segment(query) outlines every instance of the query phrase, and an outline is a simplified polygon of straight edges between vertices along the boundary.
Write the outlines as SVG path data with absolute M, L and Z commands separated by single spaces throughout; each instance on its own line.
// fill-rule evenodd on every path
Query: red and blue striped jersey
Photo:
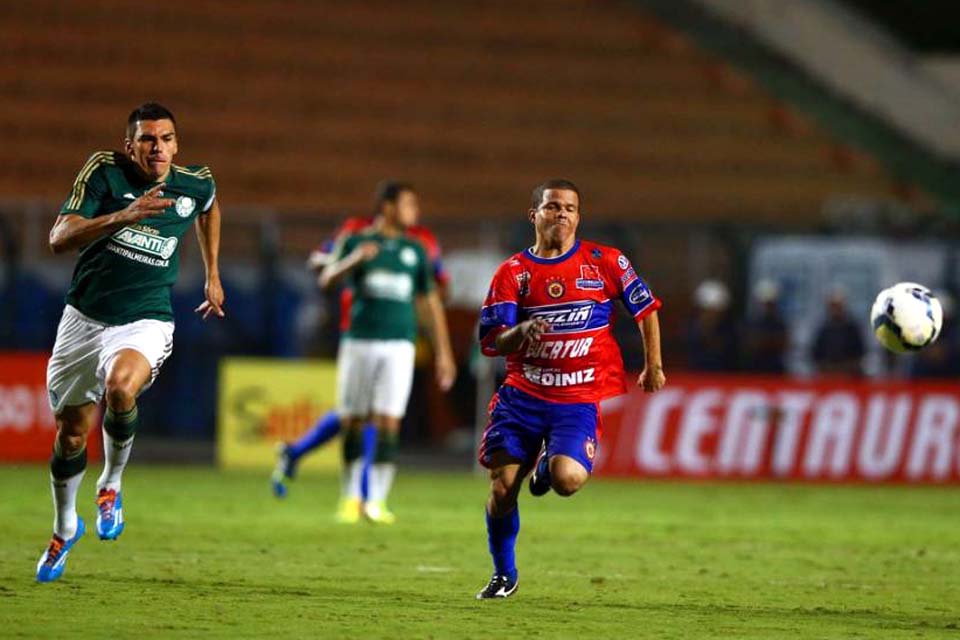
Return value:
M 496 271 L 481 312 L 479 334 L 483 354 L 497 357 L 495 338 L 501 332 L 523 321 L 539 317 L 547 320 L 551 327 L 537 342 L 527 343 L 517 352 L 506 356 L 507 377 L 504 383 L 545 400 L 564 403 L 596 402 L 625 392 L 622 356 L 611 330 L 615 300 L 619 298 L 637 322 L 660 307 L 661 303 L 637 274 L 628 259 L 618 249 L 579 239 L 567 253 L 554 258 L 537 257 L 528 249 L 509 258 Z

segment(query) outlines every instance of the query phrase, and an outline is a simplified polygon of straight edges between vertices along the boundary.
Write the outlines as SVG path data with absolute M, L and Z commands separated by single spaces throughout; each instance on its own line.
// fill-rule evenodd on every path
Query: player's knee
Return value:
M 86 445 L 87 434 L 85 432 L 72 430 L 62 428 L 58 430 L 57 437 L 60 452 L 64 457 L 68 458 L 72 457 L 81 451 Z
M 107 404 L 111 409 L 125 411 L 130 409 L 135 405 L 137 394 L 139 390 L 132 375 L 121 373 L 111 373 L 106 382 L 106 389 L 105 393 Z
M 585 484 L 589 476 L 588 474 L 575 472 L 562 472 L 553 475 L 551 484 L 553 489 L 558 495 L 566 497 L 574 494 Z

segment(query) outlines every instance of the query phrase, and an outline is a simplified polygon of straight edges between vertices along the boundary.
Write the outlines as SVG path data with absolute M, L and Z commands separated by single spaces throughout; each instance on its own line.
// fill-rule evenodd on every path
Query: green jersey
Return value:
M 215 197 L 215 183 L 208 168 L 199 166 L 183 167 L 173 165 L 164 183 L 163 196 L 176 202 L 161 215 L 151 216 L 92 242 L 81 249 L 65 301 L 93 319 L 112 325 L 123 324 L 143 319 L 173 320 L 170 291 L 178 273 L 180 239 L 199 214 L 209 211 Z M 81 170 L 60 213 L 93 218 L 121 210 L 156 184 L 142 177 L 130 160 L 118 152 L 104 151 L 93 154 Z
M 350 272 L 345 283 L 353 292 L 349 329 L 345 335 L 352 338 L 367 339 L 402 339 L 415 341 L 417 330 L 415 300 L 417 296 L 427 293 L 433 289 L 432 271 L 425 249 L 418 241 L 404 236 L 388 237 L 373 228 L 348 237 L 341 243 L 335 254 L 337 259 L 343 258 L 364 242 L 376 242 L 380 249 L 374 258 L 361 264 Z

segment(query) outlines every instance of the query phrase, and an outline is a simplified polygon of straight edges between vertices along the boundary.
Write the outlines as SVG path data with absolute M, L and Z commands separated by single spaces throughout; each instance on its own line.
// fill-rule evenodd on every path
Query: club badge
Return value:
M 546 291 L 548 296 L 555 299 L 563 296 L 565 292 L 565 287 L 562 278 L 558 277 L 555 277 L 548 280 L 546 284 Z

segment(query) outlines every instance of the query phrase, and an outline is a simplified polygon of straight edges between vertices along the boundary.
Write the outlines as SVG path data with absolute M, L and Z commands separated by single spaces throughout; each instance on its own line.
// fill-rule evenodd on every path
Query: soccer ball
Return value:
M 873 305 L 871 313 L 871 325 L 878 341 L 888 350 L 898 353 L 902 353 L 919 350 L 935 341 L 942 327 L 942 311 L 941 304 L 928 288 L 915 283 L 903 282 L 894 285 L 880 292 Z

